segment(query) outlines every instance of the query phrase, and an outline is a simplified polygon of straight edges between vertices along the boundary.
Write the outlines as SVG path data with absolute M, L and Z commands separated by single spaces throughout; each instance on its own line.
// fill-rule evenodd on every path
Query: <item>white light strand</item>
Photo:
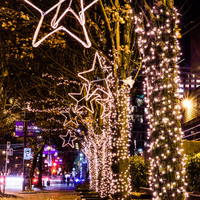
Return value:
M 185 166 L 181 137 L 180 112 L 180 108 L 177 89 L 178 87 L 178 77 L 177 64 L 179 47 L 178 46 L 176 27 L 177 19 L 177 15 L 176 10 L 168 10 L 165 8 L 154 7 L 152 13 L 156 15 L 157 22 L 155 24 L 160 26 L 147 25 L 145 28 L 141 23 L 142 21 L 142 14 L 139 16 L 135 16 L 135 23 L 137 27 L 136 31 L 139 35 L 138 45 L 143 56 L 143 62 L 144 72 L 147 76 L 145 85 L 148 98 L 145 99 L 148 104 L 149 114 L 150 128 L 147 136 L 151 138 L 151 143 L 150 148 L 152 156 L 150 161 L 151 167 L 149 182 L 150 188 L 153 189 L 154 200 L 161 200 L 167 198 L 174 199 L 183 199 L 186 193 L 185 188 Z
M 64 147 L 68 145 L 70 145 L 73 149 L 74 147 L 74 140 L 76 140 L 76 137 L 72 136 L 72 133 L 69 129 L 66 134 L 67 135 L 59 135 L 59 136 L 63 141 L 62 147 Z M 66 141 L 67 139 L 67 143 Z
M 87 99 L 96 94 L 98 95 L 99 94 L 98 91 L 99 91 L 105 94 L 108 97 L 105 99 L 109 99 L 112 95 L 110 91 L 108 81 L 109 77 L 113 76 L 112 75 L 111 73 L 104 79 L 95 80 L 91 80 L 91 81 L 84 77 L 83 75 L 88 74 L 86 73 L 90 73 L 95 70 L 97 58 L 98 60 L 98 64 L 99 64 L 101 69 L 103 70 L 107 70 L 110 69 L 102 65 L 102 61 L 99 55 L 98 51 L 96 51 L 93 62 L 92 68 L 86 71 L 78 73 L 78 76 L 87 82 L 88 86 Z M 105 81 L 106 86 L 107 88 L 107 92 L 104 87 L 103 89 L 100 88 L 94 88 L 96 89 L 92 91 L 91 88 L 92 90 L 92 84 L 99 82 L 103 82 L 101 81 Z
M 69 34 L 71 36 L 80 43 L 86 48 L 90 48 L 91 46 L 91 42 L 88 36 L 88 34 L 85 25 L 85 11 L 98 1 L 98 0 L 93 1 L 93 2 L 84 8 L 83 3 L 84 5 L 83 0 L 80 0 L 81 10 L 78 15 L 75 12 L 71 7 L 73 0 L 70 0 L 70 1 L 69 5 L 61 16 L 57 19 L 57 14 L 62 3 L 66 1 L 65 0 L 61 0 L 56 4 L 48 10 L 45 12 L 43 11 L 28 0 L 24 0 L 24 1 L 39 12 L 40 12 L 41 16 L 38 25 L 34 34 L 32 43 L 33 47 L 37 47 L 46 39 L 50 36 L 58 31 L 62 30 Z M 85 42 L 79 38 L 73 33 L 70 30 L 63 26 L 58 26 L 63 17 L 70 12 L 77 20 L 82 28 L 85 38 L 86 42 Z M 51 22 L 51 26 L 55 29 L 49 33 L 43 37 L 43 38 L 38 41 L 37 42 L 38 35 L 44 20 L 44 17 L 52 11 L 55 9 L 57 9 L 55 14 Z

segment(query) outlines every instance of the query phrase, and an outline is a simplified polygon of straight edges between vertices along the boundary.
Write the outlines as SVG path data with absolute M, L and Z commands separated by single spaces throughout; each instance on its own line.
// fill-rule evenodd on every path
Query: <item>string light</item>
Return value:
M 138 43 L 143 59 L 144 72 L 147 76 L 145 80 L 145 84 L 147 97 L 145 99 L 148 105 L 150 126 L 148 131 L 148 135 L 151 139 L 150 151 L 152 152 L 152 156 L 150 160 L 151 168 L 149 182 L 150 188 L 153 190 L 154 200 L 163 199 L 182 199 L 185 195 L 184 178 L 185 168 L 184 159 L 182 155 L 180 119 L 180 111 L 177 88 L 179 79 L 178 76 L 178 67 L 176 64 L 179 59 L 178 54 L 179 49 L 177 38 L 176 24 L 178 23 L 176 10 L 171 10 L 164 7 L 154 7 L 151 12 L 155 17 L 155 21 L 144 26 L 144 14 L 140 12 L 139 16 L 133 16 L 133 11 L 127 3 L 123 8 L 104 7 L 110 23 L 117 22 L 124 24 L 127 20 L 132 19 L 135 26 L 135 31 L 139 34 Z M 83 97 L 88 101 L 92 96 L 99 97 L 94 100 L 104 107 L 104 111 L 110 111 L 108 115 L 100 115 L 103 120 L 103 124 L 99 131 L 96 130 L 97 122 L 93 120 L 93 116 L 89 115 L 81 121 L 88 129 L 88 135 L 84 135 L 82 142 L 81 140 L 82 150 L 89 159 L 90 176 L 91 180 L 90 188 L 100 192 L 101 197 L 106 197 L 111 195 L 115 198 L 115 194 L 124 194 L 117 199 L 125 200 L 131 192 L 128 163 L 129 157 L 128 144 L 130 140 L 130 130 L 131 126 L 129 120 L 130 112 L 129 105 L 130 101 L 129 97 L 130 89 L 128 85 L 132 86 L 133 81 L 130 82 L 130 77 L 123 80 L 124 86 L 120 83 L 118 75 L 113 73 L 112 69 L 120 69 L 120 63 L 119 51 L 125 51 L 127 55 L 131 53 L 129 49 L 125 46 L 119 46 L 119 50 L 112 49 L 113 55 L 110 53 L 110 57 L 114 57 L 111 68 L 105 66 L 98 52 L 95 53 L 93 64 L 91 69 L 78 74 L 87 84 L 87 95 Z M 81 1 L 81 10 L 78 16 L 71 8 L 71 0 L 69 6 L 59 18 L 57 19 L 61 4 L 64 0 L 56 4 L 45 13 L 27 0 L 23 0 L 40 12 L 41 17 L 33 39 L 33 46 L 38 46 L 49 36 L 59 30 L 64 30 L 88 49 L 91 45 L 85 27 L 85 17 L 84 13 L 95 1 L 87 7 L 83 8 L 83 1 Z M 62 19 L 69 11 L 81 25 L 86 39 L 86 43 L 74 35 L 67 29 L 59 24 Z M 37 42 L 36 40 L 45 16 L 56 8 L 57 10 L 51 22 L 51 28 L 56 29 Z M 98 80 L 89 80 L 84 77 L 85 74 L 90 73 L 95 70 L 96 60 L 101 69 L 108 72 L 108 77 Z M 55 107 L 55 110 L 60 112 L 65 118 L 64 125 L 70 127 L 79 125 L 77 120 L 79 112 L 76 113 L 75 122 L 69 117 L 68 119 L 65 114 L 70 112 L 68 109 L 61 111 Z M 74 108 L 80 109 L 79 101 L 78 100 Z M 97 83 L 104 82 L 105 87 L 100 87 Z M 99 173 L 102 178 L 99 183 Z M 121 169 L 122 166 L 126 166 L 126 169 Z M 63 84 L 61 79 L 59 85 Z
M 64 116 L 65 118 L 65 122 L 64 120 L 63 126 L 67 126 L 71 124 L 76 125 L 74 126 L 78 127 L 79 123 L 78 124 L 76 112 L 73 107 L 74 106 L 70 105 L 69 108 L 68 108 L 65 110 L 60 112 L 60 114 Z
M 96 95 L 91 96 L 88 100 L 86 100 L 87 94 L 87 89 L 86 84 L 83 84 L 82 89 L 81 87 L 81 92 L 79 93 L 68 93 L 69 96 L 77 102 L 74 109 L 75 111 L 79 111 L 85 109 L 92 113 L 94 113 L 94 110 L 92 102 L 97 98 Z M 83 104 L 85 105 L 82 105 Z
M 98 51 L 96 51 L 93 62 L 92 68 L 83 72 L 78 73 L 78 76 L 87 82 L 88 86 L 87 95 L 87 99 L 96 94 L 98 95 L 100 93 L 98 93 L 99 91 L 106 95 L 107 96 L 107 100 L 112 95 L 110 91 L 108 83 L 108 79 L 113 75 L 110 73 L 109 74 L 106 78 L 102 79 L 93 80 L 91 81 L 85 78 L 83 75 L 90 73 L 95 70 L 96 64 L 97 59 L 101 69 L 104 70 L 108 70 L 109 68 L 102 65 L 102 61 L 99 55 Z M 105 82 L 106 86 L 103 88 L 98 87 L 95 85 L 96 88 L 91 92 L 92 86 L 96 83 L 103 82 L 101 81 Z
M 179 50 L 177 38 L 177 32 L 175 27 L 177 27 L 177 14 L 176 9 L 171 10 L 164 7 L 160 8 L 155 5 L 151 13 L 156 15 L 155 22 L 156 26 L 150 25 L 145 27 L 142 23 L 143 19 L 143 15 L 135 16 L 137 27 L 136 31 L 139 35 L 138 45 L 143 56 L 143 62 L 144 72 L 147 76 L 145 80 L 145 88 L 147 96 L 146 101 L 148 104 L 149 112 L 150 128 L 148 132 L 148 136 L 151 140 L 150 148 L 151 154 L 150 164 L 151 166 L 149 182 L 150 188 L 153 190 L 154 200 L 171 199 L 184 199 L 186 194 L 185 187 L 185 180 L 184 176 L 185 172 L 185 159 L 181 152 L 183 152 L 181 139 L 180 108 L 178 96 L 178 83 L 179 79 L 176 62 L 177 64 Z
M 64 147 L 68 145 L 70 145 L 73 149 L 74 147 L 74 140 L 76 140 L 76 137 L 72 136 L 72 134 L 70 130 L 68 130 L 66 134 L 67 135 L 59 135 L 59 136 L 63 141 L 62 147 Z
M 122 80 L 126 86 L 127 85 L 128 85 L 132 88 L 135 82 L 136 81 L 132 79 L 132 76 L 128 77 L 127 79 L 123 80 Z
M 88 34 L 85 25 L 85 11 L 98 1 L 98 0 L 93 1 L 93 2 L 84 8 L 83 3 L 84 5 L 83 0 L 80 0 L 81 10 L 78 16 L 75 12 L 71 7 L 73 0 L 70 0 L 69 6 L 67 8 L 61 16 L 57 19 L 57 15 L 60 7 L 63 2 L 65 2 L 65 0 L 61 0 L 56 4 L 48 10 L 45 12 L 43 11 L 28 0 L 24 0 L 24 1 L 39 12 L 40 12 L 41 16 L 38 25 L 34 34 L 32 43 L 33 47 L 37 47 L 45 40 L 50 36 L 58 31 L 59 31 L 63 30 L 84 46 L 86 48 L 90 48 L 91 46 L 91 42 L 88 36 Z M 79 38 L 73 33 L 70 30 L 63 26 L 58 26 L 59 23 L 66 14 L 69 14 L 67 13 L 71 13 L 77 20 L 82 28 L 85 38 L 86 42 L 85 42 Z M 57 9 L 56 13 L 53 18 L 51 22 L 51 27 L 55 29 L 54 30 L 47 34 L 41 39 L 38 42 L 37 40 L 39 32 L 43 23 L 44 17 L 54 10 L 55 9 Z

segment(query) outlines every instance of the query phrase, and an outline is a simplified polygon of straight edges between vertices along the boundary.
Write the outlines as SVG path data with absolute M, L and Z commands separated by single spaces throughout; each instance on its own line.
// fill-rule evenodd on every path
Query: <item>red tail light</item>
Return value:
M 33 180 L 33 183 L 36 183 L 37 181 L 37 179 L 35 177 Z

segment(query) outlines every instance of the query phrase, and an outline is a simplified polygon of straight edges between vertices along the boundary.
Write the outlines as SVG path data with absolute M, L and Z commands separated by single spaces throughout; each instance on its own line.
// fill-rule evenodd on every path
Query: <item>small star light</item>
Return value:
M 94 110 L 92 102 L 93 100 L 94 102 L 95 98 L 97 98 L 96 96 L 92 96 L 87 100 L 86 101 L 86 96 L 83 94 L 87 94 L 87 91 L 86 84 L 83 84 L 82 88 L 80 93 L 69 93 L 68 95 L 76 101 L 76 105 L 74 109 L 75 111 L 79 111 L 83 109 L 87 109 L 89 112 L 94 113 Z M 88 103 L 88 104 L 85 103 L 89 102 Z
M 64 140 L 63 141 L 62 147 L 64 147 L 68 145 L 70 145 L 73 149 L 74 147 L 74 140 L 76 140 L 76 137 L 72 136 L 72 134 L 70 130 L 68 130 L 66 134 L 67 135 L 59 135 L 60 138 Z
M 106 108 L 106 107 L 104 102 L 108 102 L 109 100 L 104 101 L 103 99 L 96 99 L 96 102 L 100 104 L 103 108 L 103 111 L 100 117 L 102 119 L 110 115 L 111 113 L 110 109 Z
M 75 111 L 70 104 L 69 108 L 68 108 L 65 110 L 60 112 L 60 114 L 64 116 L 65 118 L 65 122 L 64 120 L 63 126 L 66 126 L 72 124 L 76 126 L 77 127 L 79 125 L 77 119 L 77 115 L 76 117 Z
M 74 0 L 70 0 L 69 6 L 65 9 L 64 13 L 56 20 L 61 4 L 67 0 L 61 0 L 56 4 L 48 10 L 45 12 L 43 11 L 33 4 L 28 0 L 24 0 L 24 1 L 35 9 L 40 12 L 41 16 L 41 17 L 35 32 L 34 35 L 32 43 L 33 47 L 38 47 L 43 41 L 56 32 L 62 30 L 69 34 L 71 36 L 76 40 L 82 44 L 85 48 L 90 48 L 91 46 L 91 42 L 88 36 L 88 34 L 85 25 L 85 11 L 98 1 L 98 0 L 93 1 L 92 3 L 85 7 L 83 5 L 83 0 L 80 0 L 81 10 L 78 14 L 78 16 L 75 12 L 71 7 L 72 1 Z M 66 27 L 62 26 L 58 26 L 59 23 L 62 19 L 67 13 L 71 13 L 77 20 L 81 26 L 85 37 L 86 42 L 85 42 L 79 38 L 68 29 Z M 55 9 L 57 8 L 56 14 L 54 16 L 51 22 L 51 26 L 54 30 L 47 34 L 41 39 L 38 41 L 36 41 L 41 27 L 43 23 L 44 17 L 48 14 L 53 10 Z
M 88 86 L 87 95 L 86 99 L 88 100 L 91 96 L 95 95 L 99 95 L 98 91 L 99 92 L 100 92 L 106 95 L 108 100 L 109 97 L 111 97 L 111 93 L 108 85 L 108 79 L 112 74 L 110 73 L 106 78 L 102 79 L 94 80 L 90 81 L 83 76 L 84 75 L 88 73 L 92 73 L 90 72 L 95 71 L 95 67 L 96 61 L 98 58 L 98 62 L 99 64 L 101 69 L 106 70 L 111 67 L 104 67 L 102 66 L 102 62 L 100 57 L 97 51 L 96 51 L 93 62 L 92 68 L 89 70 L 82 72 L 78 73 L 78 76 L 87 82 Z M 101 81 L 105 81 L 106 85 L 106 88 L 103 88 L 103 89 L 99 87 L 96 87 L 94 91 L 93 90 L 91 94 L 92 86 L 93 88 L 95 87 L 94 84 L 99 82 L 103 82 Z
M 127 85 L 128 85 L 132 88 L 135 82 L 136 81 L 132 79 L 132 76 L 130 76 L 126 79 L 122 80 L 126 86 Z

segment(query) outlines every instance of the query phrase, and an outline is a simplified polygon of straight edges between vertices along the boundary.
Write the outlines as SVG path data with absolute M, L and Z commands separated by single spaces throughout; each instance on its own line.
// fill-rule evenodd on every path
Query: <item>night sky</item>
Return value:
M 180 25 L 182 37 L 180 40 L 180 43 L 182 51 L 183 54 L 182 59 L 185 59 L 184 64 L 186 64 L 188 65 L 190 61 L 190 36 L 192 32 L 198 30 L 200 27 L 200 0 L 174 0 L 175 7 L 177 8 L 179 13 L 180 13 Z M 200 41 L 200 36 L 199 39 Z

